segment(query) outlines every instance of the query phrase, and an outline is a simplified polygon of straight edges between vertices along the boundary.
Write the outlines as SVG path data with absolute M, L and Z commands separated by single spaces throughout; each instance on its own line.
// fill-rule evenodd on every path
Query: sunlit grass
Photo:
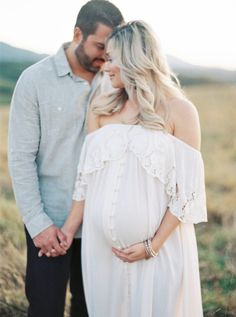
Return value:
M 210 216 L 218 216 L 219 221 L 232 225 L 232 221 L 236 226 L 236 218 L 235 214 L 236 208 L 236 137 L 236 86 L 218 86 L 188 87 L 187 94 L 197 107 L 199 112 L 202 129 L 202 151 L 205 163 L 207 192 L 208 200 L 208 211 Z
M 199 248 L 200 268 L 202 283 L 202 291 L 205 316 L 210 317 L 231 317 L 236 316 L 236 214 L 236 126 L 236 86 L 224 86 L 199 86 L 186 88 L 186 93 L 196 106 L 199 112 L 202 129 L 202 151 L 205 164 L 208 212 L 209 216 L 209 223 L 197 225 L 196 229 Z M 0 110 L 0 226 L 1 233 L 0 244 L 0 252 L 1 256 L 0 267 L 0 316 L 8 316 L 23 317 L 26 310 L 26 300 L 24 295 L 25 240 L 21 218 L 14 202 L 10 179 L 7 168 L 7 132 L 9 107 L 1 105 Z

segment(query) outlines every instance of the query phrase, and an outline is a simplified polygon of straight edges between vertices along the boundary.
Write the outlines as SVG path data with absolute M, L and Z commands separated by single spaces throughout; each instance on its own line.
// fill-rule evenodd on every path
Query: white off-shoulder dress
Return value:
M 167 133 L 149 130 L 137 125 L 109 124 L 86 136 L 81 155 L 73 199 L 78 201 L 85 200 L 85 207 L 82 234 L 82 262 L 84 285 L 89 317 L 203 317 L 200 284 L 197 248 L 194 227 L 195 223 L 207 221 L 206 208 L 203 164 L 200 152 L 194 149 L 180 140 Z M 162 247 L 157 257 L 132 263 L 124 263 L 112 253 L 112 247 L 123 249 L 132 245 L 153 237 L 159 226 L 168 207 L 171 211 L 181 222 Z

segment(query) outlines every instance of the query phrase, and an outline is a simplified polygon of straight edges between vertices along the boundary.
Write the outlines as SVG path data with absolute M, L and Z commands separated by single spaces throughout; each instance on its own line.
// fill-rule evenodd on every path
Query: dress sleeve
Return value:
M 201 153 L 181 141 L 176 139 L 174 142 L 175 168 L 175 187 L 172 192 L 168 206 L 171 213 L 177 217 L 181 221 L 185 223 L 193 223 L 206 222 L 207 220 L 206 200 L 205 187 L 204 167 Z
M 86 141 L 85 141 L 82 147 L 79 163 L 77 169 L 77 173 L 74 190 L 73 195 L 73 200 L 80 201 L 85 200 L 86 198 L 87 187 L 86 176 L 83 172 L 84 168 L 85 161 L 86 157 Z

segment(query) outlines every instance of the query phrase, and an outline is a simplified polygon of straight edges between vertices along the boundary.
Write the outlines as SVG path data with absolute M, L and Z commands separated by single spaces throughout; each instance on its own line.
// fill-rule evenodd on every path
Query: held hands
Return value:
M 61 255 L 65 255 L 71 244 L 74 236 L 59 228 L 54 225 L 52 225 L 37 235 L 33 240 L 34 243 L 37 248 L 41 248 L 38 254 L 39 257 L 45 255 L 48 257 L 55 257 Z
M 53 225 L 48 228 L 42 232 L 34 238 L 34 242 L 36 247 L 40 248 L 39 254 L 37 255 L 41 256 L 44 254 L 49 257 L 51 256 L 54 257 L 60 255 L 65 255 L 67 251 L 71 245 L 73 238 L 76 232 L 81 224 L 83 219 L 84 201 L 73 201 L 72 208 L 70 213 L 66 221 L 61 229 Z

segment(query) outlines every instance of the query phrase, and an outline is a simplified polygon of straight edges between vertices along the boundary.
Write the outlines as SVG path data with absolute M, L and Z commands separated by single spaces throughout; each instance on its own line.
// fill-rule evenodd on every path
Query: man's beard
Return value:
M 105 62 L 105 60 L 100 58 L 91 59 L 85 52 L 84 49 L 83 41 L 76 49 L 75 52 L 75 54 L 79 63 L 82 67 L 88 71 L 93 73 L 97 73 L 100 70 L 101 66 L 93 66 L 93 64 L 97 59 L 97 61 L 101 61 Z

